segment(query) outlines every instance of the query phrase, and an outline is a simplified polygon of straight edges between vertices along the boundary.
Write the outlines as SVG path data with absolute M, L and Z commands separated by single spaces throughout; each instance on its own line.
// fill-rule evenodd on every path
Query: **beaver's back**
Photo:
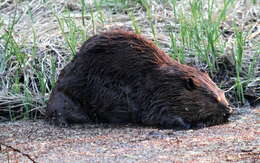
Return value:
M 84 58 L 89 62 L 98 65 L 107 65 L 111 68 L 116 67 L 114 68 L 126 69 L 129 71 L 132 69 L 137 69 L 139 70 L 148 68 L 148 69 L 152 66 L 164 66 L 173 64 L 174 61 L 166 54 L 154 45 L 151 41 L 146 39 L 139 35 L 132 33 L 134 32 L 129 32 L 117 30 L 110 32 L 104 33 L 94 36 L 84 43 L 79 52 L 79 57 L 84 60 Z

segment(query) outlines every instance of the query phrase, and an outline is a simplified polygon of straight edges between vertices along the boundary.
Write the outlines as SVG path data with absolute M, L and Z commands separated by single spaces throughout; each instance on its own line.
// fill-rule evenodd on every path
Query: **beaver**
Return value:
M 50 121 L 58 125 L 66 126 L 75 123 L 86 123 L 90 122 L 111 123 L 135 123 L 152 126 L 159 126 L 165 128 L 189 128 L 200 125 L 215 125 L 227 122 L 232 110 L 224 94 L 210 78 L 207 73 L 186 65 L 178 63 L 161 50 L 151 41 L 143 37 L 132 32 L 119 30 L 114 30 L 96 35 L 90 38 L 84 43 L 75 57 L 61 72 L 58 78 L 56 85 L 51 94 L 47 106 L 47 116 Z

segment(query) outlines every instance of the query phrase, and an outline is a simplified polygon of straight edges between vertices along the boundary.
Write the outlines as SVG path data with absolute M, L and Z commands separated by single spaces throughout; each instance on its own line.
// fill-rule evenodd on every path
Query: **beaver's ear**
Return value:
M 187 89 L 191 91 L 195 89 L 197 88 L 195 87 L 197 87 L 192 78 L 187 78 L 186 81 L 185 85 Z

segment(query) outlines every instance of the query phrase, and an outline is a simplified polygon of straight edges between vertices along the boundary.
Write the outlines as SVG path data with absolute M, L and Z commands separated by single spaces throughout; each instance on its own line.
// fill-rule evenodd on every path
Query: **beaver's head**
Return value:
M 227 122 L 228 118 L 233 110 L 226 98 L 223 90 L 219 89 L 217 85 L 210 78 L 207 73 L 199 71 L 195 68 L 184 65 L 176 65 L 162 68 L 168 79 L 161 79 L 162 83 L 167 83 L 165 92 L 169 92 L 167 96 L 168 100 L 171 104 L 169 105 L 172 106 L 168 110 L 169 113 L 180 116 L 183 121 L 187 124 L 194 126 L 201 125 L 213 125 L 222 123 Z

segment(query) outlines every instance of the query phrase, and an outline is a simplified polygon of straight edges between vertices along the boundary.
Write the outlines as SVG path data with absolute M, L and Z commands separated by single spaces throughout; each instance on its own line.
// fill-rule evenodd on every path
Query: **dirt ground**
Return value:
M 253 108 L 245 108 L 237 109 L 235 114 L 231 117 L 229 123 L 222 125 L 209 127 L 196 130 L 181 130 L 177 131 L 168 129 L 164 130 L 153 128 L 134 125 L 89 124 L 82 126 L 74 126 L 70 128 L 61 128 L 50 125 L 43 120 L 31 121 L 23 121 L 0 123 L 0 151 L 0 162 L 73 162 L 251 162 L 260 162 L 260 106 Z

